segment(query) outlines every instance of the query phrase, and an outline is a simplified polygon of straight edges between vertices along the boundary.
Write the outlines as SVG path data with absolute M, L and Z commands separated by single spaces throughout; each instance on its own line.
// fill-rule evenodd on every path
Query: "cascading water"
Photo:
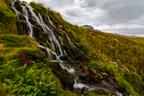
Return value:
M 29 32 L 28 32 L 30 37 L 33 38 L 33 32 L 32 25 L 29 20 L 28 14 L 28 10 L 27 12 L 26 7 L 22 6 L 23 14 L 25 15 L 23 15 L 25 18 L 27 23 L 28 29 L 29 27 Z
M 25 5 L 22 5 L 21 3 L 22 11 L 23 12 L 18 11 L 15 6 L 16 5 L 14 5 L 17 0 L 15 0 L 13 4 L 12 2 L 12 7 L 15 12 L 19 14 L 17 15 L 23 15 L 25 18 L 27 25 L 29 29 L 29 33 L 28 31 L 30 37 L 34 39 L 35 37 L 33 35 L 33 26 L 30 21 L 29 19 L 30 19 L 28 15 L 29 15 L 29 12 L 32 16 L 32 17 L 37 23 L 38 24 L 42 27 L 44 33 L 49 33 L 49 38 L 51 42 L 50 42 L 54 49 L 58 48 L 58 52 L 57 53 L 50 48 L 43 46 L 39 44 L 38 47 L 39 47 L 46 50 L 49 56 L 52 58 L 52 56 L 54 56 L 56 61 L 59 62 L 60 65 L 62 69 L 66 70 L 70 73 L 74 73 L 76 71 L 72 68 L 69 68 L 65 66 L 64 66 L 63 62 L 65 62 L 61 60 L 60 57 L 64 55 L 64 50 L 63 52 L 60 44 L 53 32 L 54 31 L 50 29 L 44 22 L 41 15 L 39 13 L 39 17 L 37 16 L 35 12 L 34 12 L 32 7 L 29 5 L 25 3 Z M 52 23 L 52 20 L 50 24 L 52 24 L 51 26 L 55 25 Z M 49 20 L 50 22 L 50 17 Z
M 36 37 L 34 35 L 33 26 L 35 26 L 31 23 L 30 19 L 31 19 L 37 23 L 41 28 L 43 33 L 47 33 L 50 45 L 51 46 L 47 47 L 41 44 L 38 44 L 38 47 L 47 51 L 48 55 L 51 60 L 51 62 L 55 62 L 59 63 L 60 67 L 64 70 L 65 70 L 70 74 L 75 76 L 73 88 L 74 87 L 76 90 L 77 88 L 82 89 L 83 87 L 87 87 L 90 90 L 96 90 L 103 89 L 101 90 L 112 91 L 101 87 L 93 86 L 92 86 L 88 84 L 84 84 L 79 82 L 79 75 L 78 77 L 75 71 L 77 71 L 73 68 L 65 64 L 65 61 L 61 60 L 61 57 L 67 55 L 67 52 L 62 48 L 62 44 L 64 43 L 61 39 L 61 37 L 56 36 L 54 31 L 50 28 L 52 27 L 55 28 L 55 24 L 50 20 L 49 15 L 47 18 L 49 22 L 51 27 L 48 26 L 48 25 L 44 23 L 43 19 L 40 13 L 36 13 L 32 7 L 26 3 L 23 3 L 17 0 L 13 0 L 11 4 L 12 4 L 12 8 L 18 16 L 23 16 L 27 25 L 26 25 L 28 29 L 28 33 L 31 38 L 36 39 Z M 65 35 L 68 41 L 69 45 L 71 45 L 71 47 L 76 47 L 69 37 L 67 33 L 64 31 L 62 31 Z M 116 91 L 115 92 L 111 91 L 114 93 L 118 96 L 123 96 L 120 92 Z M 20 3 L 19 4 L 22 10 L 20 11 L 15 5 L 16 3 Z M 30 14 L 31 16 L 28 15 Z

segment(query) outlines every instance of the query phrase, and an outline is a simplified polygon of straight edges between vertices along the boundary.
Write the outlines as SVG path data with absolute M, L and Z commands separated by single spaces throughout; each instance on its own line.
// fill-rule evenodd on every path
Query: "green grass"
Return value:
M 30 3 L 34 8 L 41 13 L 44 18 L 45 23 L 49 24 L 46 16 L 49 16 L 56 26 L 55 30 L 58 34 L 64 38 L 64 33 L 60 30 L 62 29 L 67 32 L 72 41 L 80 50 L 84 52 L 83 56 L 88 59 L 83 60 L 79 59 L 80 62 L 85 62 L 89 63 L 90 68 L 95 69 L 99 78 L 103 78 L 99 71 L 111 73 L 116 80 L 116 82 L 122 90 L 129 94 L 136 96 L 139 94 L 143 96 L 144 84 L 143 85 L 144 75 L 143 76 L 144 68 L 144 38 L 123 36 L 106 33 L 96 30 L 89 30 L 85 28 L 73 25 L 64 20 L 60 14 L 50 9 L 45 8 L 40 4 Z M 75 96 L 75 94 L 68 90 L 63 90 L 61 86 L 60 82 L 54 75 L 51 70 L 48 66 L 49 62 L 46 55 L 37 47 L 37 43 L 35 41 L 24 35 L 18 35 L 16 24 L 17 20 L 16 16 L 11 9 L 9 5 L 9 0 L 1 0 L 0 3 L 0 67 L 2 71 L 0 71 L 1 78 L 0 83 L 1 84 L 0 89 L 6 94 L 10 93 L 10 95 L 15 94 L 23 94 L 22 91 L 26 92 L 27 95 L 32 94 L 32 91 L 36 90 L 39 94 L 43 92 L 42 90 L 48 94 L 54 93 L 60 96 L 67 96 L 68 93 L 71 96 Z M 23 52 L 26 52 L 32 64 L 29 66 L 22 65 L 20 61 L 21 61 L 20 57 Z M 41 86 L 39 86 L 39 83 L 41 80 L 48 84 Z M 27 81 L 26 85 L 24 85 L 23 80 L 21 84 L 20 80 L 27 79 L 31 81 Z M 90 92 L 90 96 L 100 96 Z M 117 66 L 109 63 L 111 62 L 116 62 Z M 6 74 L 11 74 L 11 72 L 13 77 L 11 78 Z M 36 84 L 31 84 L 31 82 L 36 82 Z M 51 85 L 52 82 L 52 85 L 49 90 L 49 84 Z M 19 73 L 19 69 L 23 74 Z M 77 59 L 72 60 L 77 62 Z M 15 88 L 11 87 L 10 85 L 14 86 Z M 50 73 L 50 76 L 46 75 Z M 51 81 L 47 81 L 48 78 Z M 25 88 L 22 86 L 28 86 Z M 33 89 L 34 86 L 37 89 Z M 30 87 L 28 84 L 30 83 Z M 40 41 L 43 42 L 45 41 Z
M 1 86 L 5 89 L 2 89 L 6 92 L 4 93 L 8 96 L 16 95 L 44 95 L 42 94 L 48 95 L 52 95 L 56 94 L 55 90 L 56 86 L 55 84 L 56 84 L 54 79 L 55 79 L 51 71 L 46 67 L 44 68 L 45 65 L 41 63 L 36 63 L 32 66 L 29 69 L 28 67 L 25 63 L 25 65 L 22 65 L 17 61 L 13 59 L 14 60 L 10 60 L 9 63 L 5 64 L 1 66 L 0 67 L 1 71 L 0 72 L 1 81 L 2 85 Z M 41 66 L 43 67 L 39 67 L 39 65 Z
M 4 33 L 3 34 L 9 33 L 14 34 L 12 33 L 17 33 L 16 23 L 16 19 L 17 17 L 16 16 L 10 8 L 9 0 L 1 0 L 0 3 L 0 34 Z
M 63 90 L 61 86 L 61 84 L 57 77 L 53 74 L 50 67 L 49 66 L 49 61 L 47 58 L 47 57 L 44 52 L 43 52 L 37 47 L 37 43 L 29 37 L 24 35 L 5 34 L 1 35 L 0 36 L 0 87 L 1 93 L 2 95 L 11 96 L 19 95 L 24 96 L 24 95 L 31 96 L 40 96 L 44 95 L 44 96 L 48 95 L 53 96 L 66 96 L 66 94 L 70 94 L 70 96 L 75 96 L 75 94 L 68 90 Z M 22 56 L 23 53 L 26 53 L 30 62 L 30 64 L 23 64 L 22 61 L 23 57 Z
M 144 37 L 127 37 L 128 39 L 139 44 L 144 44 Z
M 4 35 L 0 35 L 0 42 L 6 45 L 4 46 L 7 47 L 29 47 L 36 48 L 37 47 L 37 43 L 33 42 L 35 41 L 31 39 L 27 36 L 23 36 L 11 34 L 2 34 Z
M 84 45 L 84 49 L 88 51 L 85 53 L 90 60 L 97 60 L 106 63 L 106 64 L 112 61 L 116 62 L 121 66 L 125 66 L 130 71 L 129 76 L 130 77 L 122 76 L 118 73 L 118 71 L 113 70 L 115 72 L 113 72 L 119 86 L 122 86 L 122 88 L 126 88 L 126 92 L 127 92 L 134 95 L 131 96 L 137 96 L 137 92 L 142 94 L 143 87 L 141 79 L 139 82 L 137 82 L 138 78 L 144 79 L 143 76 L 144 68 L 143 64 L 144 60 L 144 45 L 138 41 L 134 40 L 134 41 L 122 36 L 113 35 L 113 34 L 104 33 L 97 31 L 92 31 L 88 30 L 75 26 L 75 29 L 69 25 L 69 27 L 65 27 L 65 28 L 70 30 L 67 30 L 67 31 L 73 39 L 73 42 L 80 48 L 82 48 L 78 45 Z M 115 69 L 113 68 L 110 70 L 108 70 L 108 72 L 112 70 L 113 69 Z M 103 68 L 102 68 L 103 70 L 105 69 Z M 126 71 L 125 74 L 127 74 Z M 102 64 L 101 67 L 103 66 Z M 133 75 L 136 74 L 138 75 Z M 108 66 L 110 66 L 109 64 Z M 141 84 L 139 83 L 141 82 Z
M 115 79 L 119 86 L 119 87 L 123 88 L 128 92 L 130 92 L 127 94 L 131 94 L 133 96 L 138 96 L 137 92 L 134 90 L 132 85 L 125 79 L 126 77 L 125 78 L 125 73 L 122 67 L 119 66 L 114 64 L 106 64 L 102 62 L 92 61 L 91 63 L 91 67 L 97 70 L 101 70 L 103 72 L 108 72 L 112 75 L 113 75 Z

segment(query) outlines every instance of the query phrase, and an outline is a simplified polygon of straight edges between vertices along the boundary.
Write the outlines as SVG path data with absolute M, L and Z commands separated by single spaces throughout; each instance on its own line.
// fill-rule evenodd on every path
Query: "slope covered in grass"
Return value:
M 143 94 L 143 83 L 144 77 L 143 79 L 144 65 L 144 46 L 142 43 L 143 39 L 141 38 L 132 38 L 124 36 L 109 34 L 110 33 L 105 33 L 95 30 L 91 30 L 73 25 L 63 20 L 59 13 L 54 12 L 49 9 L 48 9 L 43 12 L 43 16 L 49 15 L 51 19 L 57 26 L 56 30 L 60 31 L 58 30 L 62 29 L 66 31 L 69 35 L 71 39 L 76 45 L 77 47 L 83 51 L 88 59 L 89 60 L 84 62 L 89 62 L 89 63 L 91 67 L 91 62 L 98 62 L 96 63 L 92 63 L 93 66 L 102 66 L 104 67 L 93 68 L 96 70 L 102 70 L 103 72 L 107 72 L 111 74 L 116 80 L 116 81 L 123 91 L 126 90 L 126 91 L 134 96 L 138 93 Z M 31 5 L 32 5 L 37 11 L 42 12 L 43 8 L 41 5 L 36 5 L 32 3 Z
M 144 44 L 144 37 L 127 37 L 128 39 L 133 41 L 134 42 L 138 43 L 139 44 Z
M 49 26 L 49 21 L 47 17 L 48 15 L 56 27 L 53 29 L 57 34 L 64 38 L 65 38 L 62 30 L 66 32 L 69 36 L 71 40 L 79 50 L 81 52 L 73 52 L 72 48 L 66 47 L 70 54 L 69 54 L 71 58 L 67 61 L 71 64 L 76 67 L 80 66 L 84 66 L 77 69 L 90 74 L 91 79 L 86 81 L 89 82 L 94 81 L 97 85 L 102 86 L 106 88 L 112 85 L 116 87 L 119 91 L 124 93 L 126 96 L 131 94 L 133 96 L 144 96 L 144 74 L 143 76 L 144 68 L 144 47 L 142 38 L 134 38 L 106 33 L 96 30 L 91 30 L 71 24 L 65 21 L 60 14 L 50 9 L 46 9 L 40 4 L 30 3 L 36 11 L 40 12 L 45 22 Z M 51 68 L 57 69 L 55 65 L 52 66 L 47 58 L 47 54 L 42 51 L 37 47 L 37 43 L 35 41 L 24 35 L 18 35 L 18 34 L 26 34 L 21 28 L 16 18 L 16 16 L 11 9 L 9 5 L 9 0 L 6 1 L 2 0 L 0 3 L 0 24 L 3 26 L 0 26 L 0 84 L 0 88 L 2 93 L 10 96 L 13 94 L 23 95 L 24 94 L 29 95 L 36 94 L 40 96 L 44 93 L 44 96 L 48 95 L 67 96 L 74 96 L 77 94 L 67 91 L 63 90 L 61 85 L 57 77 L 52 72 Z M 108 92 L 98 91 L 90 95 L 91 96 L 107 96 L 112 94 Z M 28 64 L 23 64 L 23 53 L 27 55 Z M 48 45 L 45 38 L 38 42 Z M 6 34 L 9 33 L 17 33 L 16 35 L 12 34 Z M 16 21 L 18 25 L 16 29 Z M 104 81 L 108 84 L 103 84 Z
M 59 95 L 71 94 L 73 96 L 75 95 L 69 92 L 70 91 L 65 91 L 61 88 L 61 84 L 52 72 L 50 67 L 49 66 L 49 60 L 47 60 L 47 58 L 46 54 L 41 51 L 37 46 L 37 43 L 35 42 L 27 36 L 23 36 L 11 34 L 2 34 L 4 35 L 0 35 L 0 95 L 3 96 L 14 96 L 17 94 L 21 96 L 24 95 L 31 96 L 36 95 L 40 96 L 44 95 L 44 96 L 48 95 L 52 96 Z
M 87 30 L 82 28 L 78 28 L 76 25 L 74 28 L 74 30 L 70 28 L 68 29 L 71 29 L 66 31 L 74 38 L 73 41 L 76 42 L 77 46 L 87 54 L 87 56 L 90 60 L 98 62 L 93 64 L 103 64 L 104 62 L 104 65 L 100 65 L 100 66 L 104 66 L 111 67 L 110 69 L 104 68 L 106 67 L 101 67 L 101 70 L 106 70 L 103 72 L 108 72 L 114 75 L 114 77 L 119 85 L 120 86 L 123 88 L 126 88 L 127 92 L 132 92 L 131 95 L 134 91 L 134 90 L 142 94 L 143 94 L 143 82 L 144 62 L 144 45 L 140 44 L 133 39 L 126 38 L 121 36 L 116 36 L 112 34 L 104 33 L 103 33 L 96 31 Z M 112 71 L 115 70 L 120 70 L 118 69 L 122 70 L 122 74 L 121 75 L 121 71 Z M 136 96 L 135 93 L 131 96 Z M 116 66 L 118 67 L 113 67 Z M 97 69 L 99 68 L 94 68 Z M 130 87 L 131 85 L 131 89 Z
M 13 33 L 17 33 L 16 23 L 16 19 L 17 17 L 16 16 L 11 9 L 10 2 L 10 0 L 1 0 L 0 3 L 0 34 L 5 33 L 5 34 L 8 33 L 12 34 Z

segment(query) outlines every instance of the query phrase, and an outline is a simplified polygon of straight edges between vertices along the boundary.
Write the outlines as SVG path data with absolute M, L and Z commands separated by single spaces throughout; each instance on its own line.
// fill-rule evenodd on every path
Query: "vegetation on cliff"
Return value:
M 62 96 L 65 94 L 73 94 L 68 91 L 63 91 L 63 90 L 59 81 L 56 77 L 52 72 L 50 67 L 49 66 L 49 60 L 48 60 L 46 55 L 37 47 L 37 43 L 33 40 L 27 36 L 10 34 L 2 34 L 4 35 L 0 35 L 0 90 L 1 88 L 0 92 L 2 96 L 12 96 L 19 95 L 24 96 L 22 95 L 33 96 L 43 96 L 41 95 L 48 96 L 46 95 L 54 96 L 58 94 L 62 94 Z
M 0 3 L 0 34 L 1 34 L 5 33 L 3 34 L 9 33 L 11 34 L 14 33 L 12 34 L 17 33 L 16 22 L 16 16 L 11 9 L 10 5 L 10 1 L 8 0 L 1 0 Z
M 65 38 L 61 30 L 64 30 L 69 36 L 72 41 L 79 50 L 81 52 L 71 53 L 71 58 L 67 61 L 75 67 L 79 66 L 83 66 L 77 69 L 82 70 L 92 75 L 88 76 L 93 80 L 86 80 L 87 82 L 91 82 L 103 87 L 107 88 L 112 85 L 118 89 L 126 95 L 139 96 L 144 96 L 144 74 L 143 76 L 144 68 L 144 38 L 137 38 L 122 36 L 106 33 L 96 30 L 90 30 L 86 28 L 73 25 L 65 21 L 64 20 L 59 13 L 45 8 L 40 4 L 31 3 L 31 5 L 35 10 L 40 12 L 43 17 L 44 21 L 49 25 L 47 17 L 48 15 L 56 26 L 54 29 L 58 34 Z M 47 59 L 47 54 L 39 49 L 36 42 L 27 36 L 25 35 L 24 31 L 19 28 L 18 21 L 17 17 L 11 9 L 9 0 L 1 0 L 0 3 L 0 94 L 11 96 L 15 95 L 42 96 L 48 96 L 46 95 L 53 96 L 67 96 L 68 93 L 71 96 L 76 96 L 75 92 L 68 91 L 66 90 L 71 88 L 64 88 L 64 87 L 55 73 L 52 68 L 57 69 L 55 65 L 51 65 L 48 58 Z M 108 92 L 99 91 L 95 91 L 97 92 L 87 94 L 90 96 L 99 96 L 104 95 L 102 96 L 113 95 Z M 67 51 L 71 52 L 69 45 L 65 47 L 69 49 Z M 39 41 L 43 43 L 45 41 Z M 101 82 L 107 82 L 105 83 Z
M 143 82 L 143 77 L 144 65 L 143 67 L 144 59 L 144 43 L 143 45 L 144 38 L 137 37 L 137 38 L 130 37 L 117 35 L 114 34 L 104 33 L 100 31 L 96 30 L 90 30 L 86 28 L 76 26 L 69 23 L 63 20 L 59 13 L 53 11 L 49 9 L 47 9 L 44 14 L 45 15 L 49 15 L 52 20 L 53 21 L 54 21 L 57 26 L 57 30 L 64 29 L 69 35 L 72 41 L 75 43 L 77 47 L 83 51 L 87 57 L 90 65 L 91 65 L 90 62 L 93 61 L 98 62 L 96 63 L 92 64 L 96 66 L 96 64 L 103 66 L 108 66 L 106 67 L 107 68 L 103 67 L 100 69 L 104 71 L 102 72 L 107 72 L 111 74 L 116 80 L 116 81 L 123 91 L 125 90 L 126 91 L 134 96 L 138 93 L 136 92 L 143 94 L 143 88 L 142 90 Z M 35 5 L 34 3 L 30 3 L 37 11 L 42 12 L 42 5 Z M 120 72 L 119 74 L 119 70 L 121 70 Z

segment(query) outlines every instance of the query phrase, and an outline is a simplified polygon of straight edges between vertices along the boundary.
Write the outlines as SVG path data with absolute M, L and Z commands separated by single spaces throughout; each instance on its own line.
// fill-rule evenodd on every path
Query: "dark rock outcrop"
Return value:
M 94 30 L 94 27 L 90 25 L 83 25 L 82 27 L 92 30 Z

